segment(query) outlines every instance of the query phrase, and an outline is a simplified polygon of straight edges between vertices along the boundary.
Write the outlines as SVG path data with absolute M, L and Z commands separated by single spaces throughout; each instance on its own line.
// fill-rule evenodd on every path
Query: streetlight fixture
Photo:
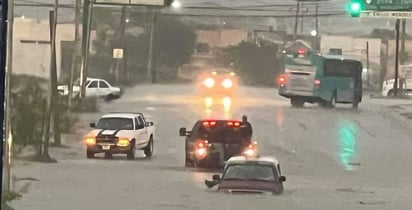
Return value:
M 316 35 L 317 37 L 317 31 L 315 30 L 313 30 L 310 32 L 311 36 L 315 37 Z
M 172 4 L 171 3 L 172 8 L 176 9 L 180 9 L 182 7 L 182 3 L 180 1 L 176 0 L 174 0 Z

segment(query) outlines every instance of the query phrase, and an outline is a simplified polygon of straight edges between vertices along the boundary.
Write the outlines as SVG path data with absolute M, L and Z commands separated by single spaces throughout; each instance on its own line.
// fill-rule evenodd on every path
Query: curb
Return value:
M 400 127 L 404 128 L 410 132 L 412 135 L 412 117 L 408 118 L 406 116 L 402 116 L 405 114 L 402 114 L 409 111 L 402 111 L 404 110 L 403 106 L 406 106 L 404 105 L 393 105 L 391 106 L 385 106 L 383 110 L 383 116 L 386 118 L 390 119 L 396 126 L 396 127 Z M 412 116 L 412 107 L 409 112 L 410 113 L 408 117 L 411 116 Z

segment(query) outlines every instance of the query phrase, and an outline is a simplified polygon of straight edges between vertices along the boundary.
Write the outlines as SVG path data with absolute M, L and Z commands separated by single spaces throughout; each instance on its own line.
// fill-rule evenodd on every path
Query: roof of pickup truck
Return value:
M 110 113 L 102 116 L 101 118 L 133 118 L 139 116 L 143 116 L 143 114 L 142 113 L 126 112 L 121 112 L 117 113 Z

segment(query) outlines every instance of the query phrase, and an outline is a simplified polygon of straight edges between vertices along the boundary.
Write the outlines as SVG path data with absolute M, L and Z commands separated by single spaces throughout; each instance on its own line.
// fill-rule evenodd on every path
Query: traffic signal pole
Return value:
M 396 98 L 398 95 L 398 89 L 399 71 L 399 50 L 400 32 L 400 19 L 396 19 L 396 24 L 395 28 L 396 34 L 396 39 L 395 64 L 395 78 L 394 85 L 393 90 L 394 88 L 394 94 Z

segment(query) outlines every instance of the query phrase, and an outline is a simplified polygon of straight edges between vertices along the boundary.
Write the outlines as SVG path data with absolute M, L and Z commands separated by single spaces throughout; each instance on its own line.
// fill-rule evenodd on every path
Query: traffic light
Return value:
M 350 14 L 353 17 L 359 17 L 361 13 L 364 9 L 364 4 L 363 0 L 351 0 L 347 5 L 347 9 L 346 9 Z

